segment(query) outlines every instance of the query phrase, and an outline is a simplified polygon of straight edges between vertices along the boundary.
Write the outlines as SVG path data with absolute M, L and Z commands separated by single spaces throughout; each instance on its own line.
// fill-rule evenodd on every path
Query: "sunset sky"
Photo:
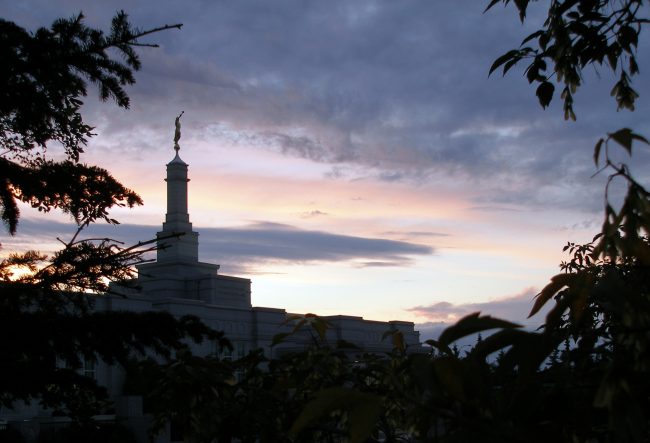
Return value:
M 415 321 L 423 331 L 477 310 L 523 322 L 532 298 L 558 270 L 566 241 L 587 242 L 598 232 L 602 218 L 605 175 L 594 176 L 593 145 L 603 134 L 626 126 L 650 136 L 648 35 L 641 36 L 639 62 L 641 73 L 633 85 L 641 97 L 634 113 L 619 111 L 609 94 L 614 82 L 608 70 L 588 69 L 576 99 L 577 122 L 565 122 L 557 96 L 548 110 L 541 109 L 521 68 L 487 77 L 493 59 L 514 47 L 543 20 L 545 2 L 533 2 L 527 24 L 521 25 L 514 7 L 497 7 L 483 15 L 487 0 L 324 1 L 78 1 L 74 0 L 0 1 L 0 16 L 31 30 L 83 11 L 88 25 L 108 30 L 114 11 L 124 8 L 134 24 L 142 29 L 183 22 L 183 28 L 153 35 L 144 41 L 160 43 L 160 49 L 140 49 L 143 67 L 130 88 L 131 109 L 124 110 L 111 103 L 100 103 L 92 85 L 83 111 L 87 122 L 96 128 L 82 161 L 103 166 L 145 199 L 143 207 L 113 211 L 121 226 L 96 226 L 92 230 L 129 242 L 153 238 L 163 221 L 165 210 L 165 164 L 173 158 L 174 117 L 184 110 L 180 155 L 190 168 L 190 217 L 199 234 L 201 260 L 221 264 L 221 273 L 252 278 L 253 305 L 284 308 L 291 312 L 358 315 L 370 319 Z M 51 249 L 74 229 L 65 214 L 39 214 L 24 206 L 17 236 L 2 235 L 2 253 L 30 248 Z M 643 181 L 649 178 L 650 154 L 639 149 L 632 159 L 632 171 Z M 58 157 L 55 146 L 47 154 Z

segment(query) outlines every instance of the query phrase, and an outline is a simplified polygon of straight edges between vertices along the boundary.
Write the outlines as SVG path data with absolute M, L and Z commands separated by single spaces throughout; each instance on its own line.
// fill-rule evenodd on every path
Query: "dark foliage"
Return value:
M 87 81 L 97 85 L 102 101 L 112 97 L 118 106 L 128 108 L 130 100 L 123 87 L 134 83 L 133 71 L 141 67 L 135 48 L 139 46 L 156 46 L 139 42 L 140 38 L 165 29 L 182 27 L 174 25 L 143 31 L 132 27 L 122 10 L 113 18 L 110 34 L 87 27 L 83 22 L 83 15 L 55 21 L 50 28 L 41 28 L 32 34 L 13 23 L 0 19 L 0 118 L 0 216 L 12 234 L 16 231 L 19 215 L 16 200 L 26 202 L 42 211 L 58 208 L 72 215 L 77 223 L 89 223 L 99 219 L 115 222 L 107 216 L 107 210 L 114 205 L 126 205 L 130 207 L 142 202 L 137 195 L 114 180 L 106 170 L 77 163 L 93 128 L 84 121 L 80 111 L 83 97 L 87 95 Z M 63 162 L 48 161 L 45 156 L 46 148 L 53 143 L 63 147 L 68 160 Z M 117 51 L 118 59 L 109 55 L 109 50 Z
M 80 163 L 80 156 L 93 128 L 83 121 L 80 110 L 88 81 L 98 86 L 102 101 L 112 97 L 119 107 L 128 107 L 129 100 L 123 86 L 134 83 L 133 71 L 141 67 L 135 47 L 156 45 L 139 43 L 139 39 L 149 34 L 182 25 L 165 26 L 145 31 L 132 28 L 124 11 L 114 16 L 110 34 L 84 26 L 82 14 L 67 20 L 58 20 L 48 29 L 42 28 L 32 34 L 10 22 L 0 20 L 0 177 L 0 215 L 11 235 L 16 231 L 19 218 L 17 201 L 22 201 L 43 212 L 58 209 L 70 215 L 78 226 L 77 233 L 50 257 L 35 251 L 11 254 L 0 262 L 0 336 L 5 337 L 0 342 L 0 404 L 9 408 L 17 401 L 38 401 L 56 413 L 70 416 L 81 428 L 71 428 L 66 435 L 51 435 L 52 441 L 111 440 L 104 431 L 90 424 L 91 416 L 109 408 L 105 389 L 97 385 L 95 379 L 81 370 L 85 363 L 103 362 L 126 365 L 135 357 L 154 356 L 164 360 L 188 352 L 188 342 L 210 340 L 226 343 L 221 334 L 211 330 L 194 317 L 174 318 L 171 314 L 160 312 L 142 313 L 95 310 L 95 303 L 104 301 L 96 296 L 110 290 L 109 283 L 133 278 L 133 265 L 142 262 L 142 254 L 153 249 L 150 241 L 127 247 L 109 238 L 90 239 L 79 238 L 86 226 L 99 220 L 117 224 L 107 213 L 114 206 L 132 206 L 142 203 L 138 195 L 121 184 L 104 169 Z M 46 159 L 46 150 L 51 144 L 63 146 L 67 160 L 56 162 Z
M 636 56 L 638 41 L 643 26 L 649 22 L 643 0 L 549 0 L 547 17 L 542 27 L 525 38 L 518 49 L 514 49 L 497 58 L 490 69 L 490 73 L 502 66 L 504 74 L 524 59 L 528 63 L 525 74 L 530 84 L 537 84 L 536 94 L 542 107 L 547 107 L 553 97 L 556 84 L 563 88 L 560 97 L 564 104 L 564 119 L 577 119 L 573 110 L 573 96 L 582 84 L 582 70 L 587 67 L 602 67 L 610 70 L 619 77 L 610 93 L 616 100 L 618 109 L 634 110 L 634 105 L 638 95 L 631 85 L 633 76 L 639 74 Z M 491 0 L 486 11 L 501 3 L 515 5 L 523 23 L 531 0 Z
M 91 441 L 94 443 L 135 443 L 137 440 L 131 431 L 125 427 L 113 423 L 101 424 L 94 423 L 82 426 L 62 427 L 58 429 L 42 430 L 38 437 L 36 443 L 86 443 Z

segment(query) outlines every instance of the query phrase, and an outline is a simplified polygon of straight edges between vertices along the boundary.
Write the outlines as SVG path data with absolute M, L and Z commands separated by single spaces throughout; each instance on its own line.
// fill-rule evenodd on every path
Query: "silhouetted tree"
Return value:
M 0 342 L 0 403 L 10 408 L 18 400 L 37 400 L 80 421 L 87 419 L 105 406 L 106 394 L 93 378 L 78 373 L 83 361 L 103 360 L 109 363 L 127 363 L 133 356 L 155 353 L 167 358 L 187 348 L 186 340 L 222 339 L 222 335 L 211 330 L 193 317 L 177 319 L 167 313 L 96 312 L 93 308 L 93 295 L 107 291 L 109 283 L 133 276 L 132 265 L 141 261 L 141 253 L 151 249 L 149 241 L 128 248 L 110 239 L 80 239 L 83 228 L 99 220 L 117 224 L 107 213 L 114 206 L 132 206 L 143 203 L 138 195 L 118 182 L 104 169 L 79 162 L 93 128 L 85 122 L 80 112 L 88 82 L 97 85 L 101 100 L 114 99 L 118 106 L 127 108 L 130 102 L 123 86 L 134 83 L 133 71 L 141 67 L 135 47 L 155 45 L 139 41 L 143 36 L 182 25 L 165 26 L 144 31 L 133 28 L 124 12 L 118 12 L 113 19 L 110 34 L 83 24 L 83 15 L 55 21 L 50 28 L 41 28 L 31 33 L 11 22 L 0 19 L 0 188 L 0 215 L 11 235 L 16 232 L 20 216 L 17 202 L 22 201 L 43 212 L 58 209 L 70 215 L 78 226 L 77 233 L 50 257 L 35 251 L 12 253 L 0 262 L 0 336 L 4 337 Z M 45 154 L 53 145 L 63 146 L 66 160 L 50 161 Z
M 619 441 L 647 441 L 650 385 L 646 376 L 650 352 L 650 296 L 648 282 L 650 271 L 650 194 L 631 174 L 627 165 L 611 160 L 611 150 L 618 146 L 632 155 L 634 144 L 648 143 L 648 139 L 624 127 L 599 139 L 594 148 L 594 162 L 600 171 L 609 171 L 608 185 L 605 190 L 605 217 L 601 231 L 592 242 L 585 245 L 568 244 L 564 249 L 571 254 L 571 259 L 561 265 L 562 273 L 555 276 L 537 297 L 531 316 L 552 300 L 556 302 L 547 316 L 544 332 L 551 349 L 550 361 L 565 366 L 565 371 L 550 380 L 564 389 L 560 401 L 574 398 L 565 414 L 573 416 L 574 423 L 570 427 L 578 440 Z M 609 70 L 618 78 L 611 91 L 618 108 L 633 111 L 638 95 L 631 85 L 632 77 L 639 74 L 636 58 L 639 37 L 644 26 L 649 22 L 643 0 L 549 0 L 547 15 L 542 26 L 523 40 L 519 48 L 508 52 L 495 61 L 489 72 L 503 66 L 503 73 L 524 60 L 527 64 L 525 74 L 529 82 L 537 84 L 536 94 L 542 107 L 546 107 L 552 99 L 556 83 L 561 85 L 565 119 L 576 119 L 573 107 L 574 94 L 582 84 L 582 71 L 589 66 Z M 622 180 L 628 187 L 623 203 L 617 211 L 609 201 L 609 184 L 614 180 Z M 529 0 L 513 1 L 521 19 L 525 21 Z M 499 3 L 509 4 L 511 0 L 491 0 L 487 10 Z M 608 423 L 604 428 L 594 416 Z

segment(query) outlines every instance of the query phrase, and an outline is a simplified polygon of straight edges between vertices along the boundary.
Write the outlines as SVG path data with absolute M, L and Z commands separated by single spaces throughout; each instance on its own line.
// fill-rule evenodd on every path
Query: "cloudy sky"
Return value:
M 593 177 L 592 147 L 602 134 L 626 126 L 649 135 L 647 35 L 641 37 L 640 76 L 633 84 L 641 96 L 635 113 L 619 111 L 609 93 L 613 76 L 605 70 L 585 72 L 585 85 L 576 96 L 577 122 L 564 122 L 559 100 L 543 111 L 519 68 L 507 76 L 487 74 L 493 59 L 513 48 L 541 22 L 544 2 L 534 2 L 528 23 L 521 25 L 514 9 L 499 7 L 483 15 L 487 1 L 468 0 L 338 1 L 96 1 L 56 0 L 19 2 L 0 0 L 0 15 L 31 30 L 83 11 L 89 25 L 106 29 L 115 10 L 126 9 L 133 23 L 142 29 L 181 22 L 184 28 L 149 36 L 161 48 L 140 50 L 143 66 L 129 92 L 133 104 L 128 111 L 109 103 L 99 103 L 92 88 L 84 109 L 87 121 L 97 128 L 83 160 L 103 166 L 144 198 L 145 205 L 133 210 L 116 210 L 119 227 L 99 226 L 93 229 L 128 242 L 152 238 L 165 215 L 164 165 L 173 158 L 173 119 L 183 110 L 181 156 L 190 166 L 190 211 L 195 230 L 199 231 L 201 260 L 220 263 L 222 273 L 253 278 L 253 305 L 285 308 L 290 311 L 356 315 L 379 320 L 411 320 L 428 329 L 477 310 L 523 321 L 533 296 L 557 270 L 566 241 L 586 242 L 600 229 L 605 176 Z M 44 218 L 25 207 L 17 237 L 2 236 L 3 253 L 17 249 L 54 247 L 56 236 L 68 236 L 72 229 L 64 215 L 51 214 Z M 649 173 L 650 155 L 639 151 L 631 161 L 639 178 Z

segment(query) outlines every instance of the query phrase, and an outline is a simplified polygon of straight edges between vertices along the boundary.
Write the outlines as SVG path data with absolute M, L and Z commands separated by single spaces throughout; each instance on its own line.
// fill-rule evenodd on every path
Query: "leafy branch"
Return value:
M 86 79 L 97 86 L 101 100 L 113 98 L 118 106 L 128 109 L 130 102 L 123 86 L 135 83 L 133 72 L 140 69 L 141 63 L 135 47 L 157 47 L 156 44 L 139 42 L 141 38 L 158 32 L 173 29 L 181 29 L 182 24 L 166 25 L 147 30 L 132 27 L 125 12 L 120 10 L 112 20 L 110 33 L 106 35 L 103 31 L 87 27 L 83 22 L 83 13 L 69 19 L 58 19 L 49 28 L 40 28 L 33 35 L 11 22 L 0 19 L 0 52 L 4 68 L 0 70 L 0 145 L 4 150 L 3 157 L 11 153 L 13 158 L 27 160 L 26 154 L 38 147 L 45 149 L 49 141 L 61 142 L 71 160 L 78 161 L 88 138 L 93 135 L 91 126 L 85 124 L 80 113 L 81 98 L 87 95 Z M 122 56 L 122 60 L 109 57 L 108 51 L 114 48 Z
M 633 110 L 638 95 L 631 85 L 631 78 L 639 73 L 636 55 L 638 42 L 642 27 L 650 22 L 648 18 L 639 16 L 643 0 L 627 0 L 616 2 L 605 0 L 580 1 L 576 0 L 551 0 L 546 21 L 541 28 L 524 38 L 519 48 L 511 50 L 495 60 L 490 69 L 490 75 L 501 66 L 504 75 L 514 66 L 523 60 L 530 60 L 524 72 L 530 84 L 537 84 L 536 95 L 541 106 L 545 109 L 552 100 L 555 90 L 554 82 L 563 85 L 560 97 L 563 102 L 564 118 L 574 120 L 576 116 L 573 107 L 573 96 L 583 82 L 582 70 L 588 66 L 606 66 L 619 77 L 611 91 L 619 109 Z M 515 0 L 515 4 L 522 22 L 526 17 L 529 0 Z M 485 10 L 486 12 L 500 2 L 507 6 L 512 0 L 492 0 Z

